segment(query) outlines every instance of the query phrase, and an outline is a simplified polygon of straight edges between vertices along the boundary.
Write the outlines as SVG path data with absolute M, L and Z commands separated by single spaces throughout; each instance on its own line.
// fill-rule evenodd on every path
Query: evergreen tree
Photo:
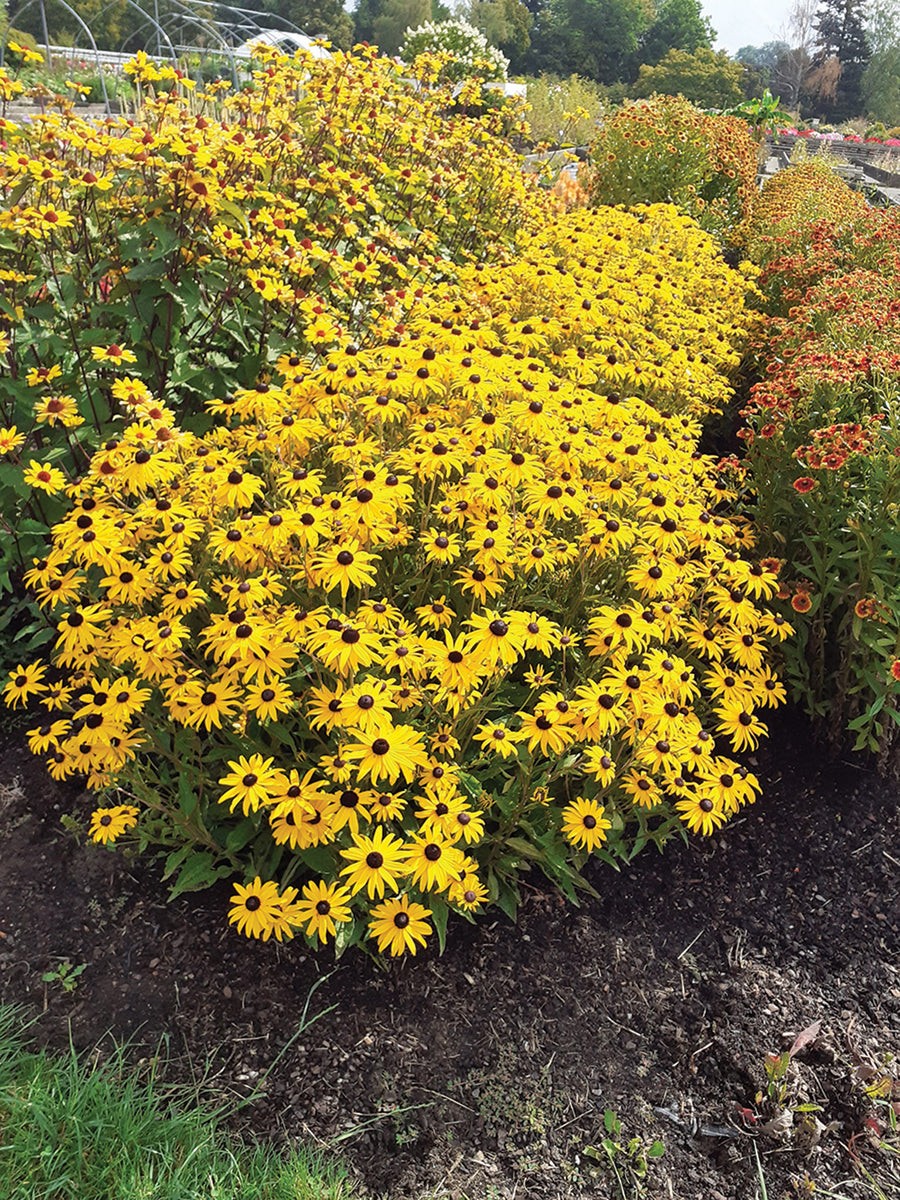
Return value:
M 862 92 L 862 77 L 871 54 L 866 34 L 863 16 L 864 0 L 821 0 L 814 23 L 817 34 L 817 47 L 814 59 L 815 73 L 810 83 L 814 93 L 818 85 L 821 112 L 829 121 L 839 121 L 860 114 L 864 106 Z M 835 72 L 830 71 L 831 60 L 836 60 L 840 68 L 834 89 L 823 90 L 820 81 L 834 78 Z

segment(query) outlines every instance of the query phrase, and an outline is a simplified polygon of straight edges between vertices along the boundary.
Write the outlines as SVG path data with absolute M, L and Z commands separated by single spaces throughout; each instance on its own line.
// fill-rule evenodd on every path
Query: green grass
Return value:
M 222 1129 L 223 1112 L 201 1102 L 194 1087 L 163 1084 L 157 1062 L 138 1070 L 128 1064 L 124 1047 L 117 1046 L 105 1056 L 80 1056 L 71 1048 L 67 1053 L 31 1052 L 23 1035 L 21 1014 L 12 1008 L 0 1007 L 0 1200 L 346 1200 L 352 1195 L 340 1165 L 301 1148 L 284 1157 L 270 1147 L 251 1146 Z

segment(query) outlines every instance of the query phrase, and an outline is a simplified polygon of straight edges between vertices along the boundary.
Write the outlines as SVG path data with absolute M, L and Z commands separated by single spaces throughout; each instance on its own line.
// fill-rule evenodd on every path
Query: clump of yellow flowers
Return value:
M 53 662 L 67 674 L 57 685 L 35 665 L 12 672 L 8 699 L 40 698 L 49 716 L 29 737 L 55 777 L 86 773 L 90 786 L 121 798 L 127 823 L 109 806 L 103 836 L 136 820 L 139 841 L 169 847 L 168 871 L 186 888 L 240 871 L 230 918 L 248 936 L 374 942 L 394 954 L 414 952 L 453 910 L 470 914 L 493 900 L 513 911 L 519 871 L 538 865 L 571 897 L 590 853 L 615 862 L 686 827 L 708 835 L 757 795 L 758 782 L 733 755 L 756 746 L 765 729 L 759 714 L 785 696 L 769 665 L 771 646 L 791 631 L 761 603 L 776 591 L 775 575 L 750 557 L 752 531 L 729 514 L 729 468 L 698 453 L 699 417 L 722 401 L 745 329 L 745 276 L 725 266 L 704 233 L 669 206 L 564 215 L 529 240 L 513 264 L 468 268 L 455 282 L 431 286 L 406 321 L 366 349 L 347 342 L 316 364 L 284 354 L 272 380 L 211 400 L 212 429 L 195 435 L 122 364 L 114 387 L 130 420 L 93 457 L 29 582 L 58 625 Z

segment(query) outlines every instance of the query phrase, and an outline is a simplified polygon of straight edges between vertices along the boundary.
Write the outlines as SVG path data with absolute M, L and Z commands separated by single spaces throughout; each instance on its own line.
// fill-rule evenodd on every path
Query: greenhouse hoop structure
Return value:
M 328 51 L 286 18 L 214 0 L 163 0 L 153 0 L 152 5 L 142 4 L 135 0 L 111 0 L 88 22 L 65 0 L 28 0 L 16 10 L 16 17 L 35 6 L 39 8 L 43 43 L 48 60 L 55 57 L 82 58 L 96 62 L 106 111 L 112 112 L 102 68 L 122 66 L 139 49 L 158 60 L 170 60 L 173 64 L 186 56 L 210 56 L 226 60 L 235 86 L 239 86 L 239 66 L 251 58 L 251 48 L 260 42 L 291 54 L 302 48 L 316 57 L 328 57 Z M 132 29 L 118 50 L 100 50 L 91 27 L 114 6 L 123 2 L 141 18 L 137 29 Z M 74 20 L 78 30 L 71 47 L 51 43 L 47 13 L 57 7 Z M 8 37 L 6 32 L 0 42 L 0 67 L 5 61 Z

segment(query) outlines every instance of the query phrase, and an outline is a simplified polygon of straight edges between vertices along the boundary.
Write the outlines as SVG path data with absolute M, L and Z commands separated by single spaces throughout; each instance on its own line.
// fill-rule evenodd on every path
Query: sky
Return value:
M 788 15 L 792 5 L 790 0 L 703 0 L 703 7 L 718 35 L 716 49 L 726 49 L 731 55 L 744 45 L 761 45 L 769 41 L 777 40 L 781 27 L 787 24 Z

